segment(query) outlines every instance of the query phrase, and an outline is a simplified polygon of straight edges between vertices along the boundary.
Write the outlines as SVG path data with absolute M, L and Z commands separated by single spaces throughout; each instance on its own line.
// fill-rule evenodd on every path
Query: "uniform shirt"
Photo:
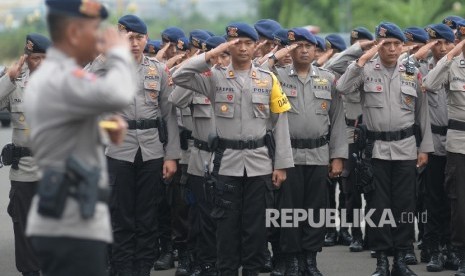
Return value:
M 322 67 L 335 73 L 338 78 L 346 71 L 351 62 L 359 58 L 364 53 L 362 48 L 360 47 L 360 43 L 356 42 L 348 48 L 339 54 L 335 56 L 332 60 Z M 353 93 L 342 95 L 343 102 L 344 106 L 345 118 L 352 120 L 357 120 L 362 113 L 361 97 L 361 93 L 357 92 L 358 93 Z M 347 135 L 349 144 L 354 143 L 354 133 L 355 127 L 351 126 L 347 126 Z
M 214 110 L 217 135 L 221 138 L 233 140 L 258 140 L 264 137 L 267 129 L 273 129 L 276 142 L 276 148 L 274 169 L 282 169 L 292 167 L 293 161 L 289 135 L 287 113 L 271 114 L 269 105 L 272 87 L 273 83 L 271 73 L 252 65 L 249 73 L 243 85 L 238 82 L 236 74 L 232 64 L 225 68 L 212 68 L 210 74 L 201 74 L 210 70 L 210 66 L 205 60 L 205 53 L 189 60 L 173 74 L 173 79 L 176 84 L 187 89 L 191 89 L 208 97 L 212 103 Z M 255 149 L 248 149 L 240 150 L 226 149 L 223 156 L 219 174 L 230 176 L 244 176 L 244 170 L 250 177 L 269 174 L 272 172 L 272 164 L 266 146 Z
M 348 155 L 348 146 L 346 136 L 346 127 L 344 116 L 342 101 L 335 91 L 335 76 L 330 72 L 312 65 L 305 81 L 300 78 L 292 65 L 285 68 L 276 68 L 277 76 L 285 93 L 292 107 L 288 114 L 290 137 L 294 139 L 316 139 L 326 135 L 330 132 L 330 137 L 329 144 L 313 149 L 299 149 L 293 148 L 294 165 L 328 165 L 330 160 L 336 158 L 342 158 L 347 159 Z
M 106 155 L 112 158 L 129 162 L 134 162 L 137 151 L 141 147 L 142 159 L 146 161 L 161 158 L 168 160 L 175 160 L 180 158 L 179 132 L 175 108 L 168 101 L 168 97 L 172 90 L 170 83 L 170 77 L 165 65 L 154 59 L 150 59 L 145 55 L 136 70 L 138 78 L 136 82 L 137 86 L 137 91 L 131 103 L 121 111 L 117 113 L 127 120 L 152 119 L 156 119 L 161 114 L 167 125 L 168 135 L 168 141 L 165 148 L 159 139 L 158 129 L 154 128 L 142 130 L 138 129 L 128 130 L 123 143 L 117 146 L 111 145 L 106 149 Z
M 416 68 L 415 74 L 411 76 L 406 74 L 404 65 L 398 63 L 392 74 L 385 68 L 378 57 L 366 63 L 364 67 L 358 66 L 356 62 L 352 63 L 338 81 L 337 88 L 342 94 L 361 93 L 361 97 L 363 109 L 363 120 L 369 130 L 374 131 L 398 131 L 413 126 L 416 121 L 419 125 L 421 130 L 422 142 L 418 151 L 425 153 L 434 151 L 431 133 L 431 129 L 426 95 L 421 90 L 421 75 Z M 373 150 L 373 158 L 388 160 L 413 160 L 417 159 L 416 137 L 412 136 L 399 141 L 376 141 Z
M 170 95 L 169 100 L 175 105 L 183 110 L 189 110 L 190 117 L 192 122 L 192 137 L 207 143 L 209 135 L 215 134 L 215 128 L 213 112 L 210 100 L 205 95 L 177 86 Z M 204 151 L 192 146 L 190 149 L 190 156 L 188 160 L 188 173 L 197 176 L 204 176 L 205 172 L 205 165 L 209 166 L 211 162 L 212 152 Z
M 20 147 L 29 147 L 29 129 L 25 120 L 24 107 L 24 101 L 25 97 L 24 90 L 29 79 L 29 69 L 26 68 L 21 74 L 21 77 L 12 82 L 7 74 L 3 75 L 0 79 L 0 109 L 7 108 L 11 114 L 12 130 L 13 130 L 12 137 L 12 143 Z M 39 180 L 38 168 L 32 157 L 28 156 L 29 157 L 22 157 L 19 161 L 18 170 L 10 168 L 9 176 L 11 181 L 34 182 Z
M 448 118 L 460 121 L 465 122 L 465 59 L 462 52 L 458 57 L 453 58 L 451 61 L 447 61 L 447 56 L 443 57 L 429 73 L 425 78 L 424 86 L 429 91 L 436 91 L 443 89 L 447 92 Z M 463 141 L 465 141 L 465 131 L 463 131 L 448 129 L 446 139 L 446 150 L 455 153 L 465 154 L 465 148 L 463 145 Z
M 111 112 L 121 109 L 129 104 L 136 89 L 135 85 L 134 66 L 131 55 L 125 50 L 118 48 L 112 49 L 107 56 L 107 61 L 112 70 L 108 72 L 104 78 L 99 78 L 92 74 L 85 72 L 74 60 L 56 48 L 50 47 L 47 53 L 47 57 L 31 78 L 25 92 L 28 96 L 25 100 L 26 117 L 31 130 L 31 147 L 40 170 L 51 168 L 64 169 L 66 159 L 72 155 L 89 166 L 100 168 L 99 187 L 104 188 L 108 186 L 108 178 L 103 146 L 101 140 L 101 131 L 98 126 L 98 116 L 105 112 Z M 68 197 L 61 220 L 40 216 L 37 211 L 38 199 L 37 194 L 33 200 L 28 219 L 27 236 L 42 236 L 67 237 L 97 240 L 108 242 L 112 241 L 110 218 L 107 204 L 99 202 L 96 207 L 94 216 L 87 220 L 82 219 L 77 201 L 73 197 Z

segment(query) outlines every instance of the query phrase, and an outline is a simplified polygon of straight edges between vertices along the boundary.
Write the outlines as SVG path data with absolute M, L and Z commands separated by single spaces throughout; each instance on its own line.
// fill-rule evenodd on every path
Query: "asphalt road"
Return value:
M 356 276 L 371 275 L 375 268 L 376 264 L 376 260 L 371 258 L 368 251 L 357 253 L 350 253 L 347 247 L 339 246 L 324 248 L 322 253 L 318 254 L 317 260 L 319 268 L 325 276 Z M 0 276 L 16 276 L 20 275 L 15 268 L 14 255 L 14 245 L 12 225 L 11 220 L 6 211 L 8 203 L 9 183 L 8 175 L 9 167 L 0 169 Z M 424 263 L 410 267 L 420 276 L 432 275 L 437 276 L 448 276 L 453 275 L 453 271 L 446 271 L 439 273 L 428 273 Z M 2 146 L 10 141 L 11 135 L 11 129 L 7 128 L 0 128 L 0 146 Z M 152 271 L 151 275 L 159 275 L 161 276 L 174 275 L 175 269 L 165 271 Z M 419 259 L 419 252 L 417 251 L 417 256 Z

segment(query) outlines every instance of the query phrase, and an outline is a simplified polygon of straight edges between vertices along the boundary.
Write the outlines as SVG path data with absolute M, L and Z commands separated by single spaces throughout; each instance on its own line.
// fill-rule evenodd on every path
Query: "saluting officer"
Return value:
M 47 21 L 53 45 L 47 52 L 47 56 L 39 68 L 32 76 L 26 88 L 25 113 L 30 130 L 31 146 L 36 161 L 44 176 L 39 183 L 38 194 L 34 197 L 28 220 L 27 233 L 40 260 L 43 276 L 78 275 L 98 276 L 106 275 L 106 261 L 107 245 L 112 239 L 109 210 L 105 201 L 108 185 L 107 167 L 103 149 L 104 133 L 99 129 L 98 118 L 105 113 L 119 110 L 129 104 L 136 89 L 135 85 L 134 66 L 126 37 L 120 37 L 116 30 L 110 29 L 104 32 L 101 51 L 111 66 L 105 76 L 100 78 L 83 70 L 82 66 L 93 60 L 98 54 L 97 47 L 98 27 L 102 19 L 108 16 L 106 9 L 100 3 L 90 0 L 46 0 L 48 8 Z M 122 119 L 114 116 L 114 124 L 108 132 L 112 141 L 118 143 L 122 141 L 126 125 Z
M 113 232 L 115 241 L 112 248 L 112 261 L 119 275 L 149 275 L 152 266 L 155 261 L 156 219 L 157 206 L 165 188 L 164 181 L 169 180 L 176 171 L 176 160 L 180 157 L 179 140 L 179 133 L 177 125 L 175 109 L 168 101 L 168 97 L 172 89 L 168 70 L 165 65 L 144 55 L 143 51 L 147 42 L 147 27 L 141 19 L 133 15 L 125 15 L 118 20 L 118 28 L 121 33 L 129 33 L 132 55 L 137 64 L 137 92 L 128 106 L 118 113 L 128 122 L 128 132 L 122 144 L 118 147 L 109 145 L 106 150 L 112 191 L 110 206 L 112 211 Z
M 214 215 L 217 220 L 217 249 L 218 259 L 217 266 L 221 275 L 238 275 L 238 268 L 242 265 L 242 275 L 257 275 L 264 264 L 264 253 L 266 240 L 265 219 L 265 195 L 266 185 L 279 186 L 286 177 L 285 168 L 293 166 L 287 118 L 287 113 L 273 113 L 286 111 L 275 104 L 286 103 L 285 96 L 281 93 L 279 85 L 270 72 L 255 67 L 252 63 L 253 55 L 258 35 L 252 27 L 244 23 L 233 23 L 225 28 L 229 41 L 206 53 L 193 58 L 174 73 L 173 80 L 178 85 L 206 95 L 212 103 L 214 109 L 217 137 L 211 140 L 217 142 L 212 175 L 217 177 Z M 202 74 L 210 68 L 209 59 L 227 50 L 231 53 L 231 63 L 228 67 L 211 70 L 211 74 Z M 271 150 L 267 150 L 267 132 L 271 128 L 276 142 L 274 161 L 270 158 Z
M 424 86 L 429 91 L 438 91 L 444 87 L 447 92 L 448 114 L 448 128 L 446 138 L 446 156 L 447 160 L 445 168 L 445 183 L 446 193 L 450 200 L 451 214 L 451 242 L 457 249 L 460 262 L 458 270 L 454 276 L 465 276 L 465 239 L 463 234 L 465 230 L 465 185 L 463 185 L 465 166 L 465 152 L 463 146 L 463 141 L 465 141 L 465 80 L 465 60 L 464 56 L 465 48 L 465 21 L 460 21 L 457 25 L 457 31 L 456 35 L 460 42 L 450 52 L 437 62 L 436 66 L 430 71 L 425 79 Z
M 8 109 L 11 114 L 11 118 L 13 125 L 12 144 L 4 148 L 2 155 L 2 160 L 4 164 L 8 161 L 12 166 L 10 170 L 11 189 L 10 192 L 10 202 L 7 210 L 13 221 L 13 226 L 15 238 L 15 256 L 17 269 L 24 275 L 34 276 L 39 275 L 40 265 L 30 243 L 25 234 L 27 214 L 31 205 L 32 199 L 36 192 L 39 178 L 37 166 L 31 155 L 31 151 L 28 147 L 28 136 L 29 130 L 25 120 L 24 109 L 24 90 L 29 80 L 30 75 L 34 73 L 45 57 L 45 53 L 51 42 L 46 36 L 33 33 L 26 36 L 26 44 L 24 50 L 24 55 L 12 67 L 8 69 L 5 75 L 0 78 L 0 107 Z M 23 67 L 24 63 L 28 66 Z
M 357 62 L 351 64 L 339 80 L 337 86 L 338 91 L 345 94 L 360 92 L 363 110 L 363 120 L 367 127 L 367 147 L 365 151 L 365 155 L 372 153 L 373 184 L 374 190 L 366 196 L 367 204 L 367 210 L 373 209 L 375 213 L 371 217 L 376 227 L 367 228 L 369 245 L 372 249 L 377 251 L 377 267 L 373 275 L 390 275 L 386 251 L 392 248 L 396 251 L 391 275 L 416 275 L 406 264 L 404 257 L 413 240 L 413 224 L 405 217 L 414 215 L 415 205 L 415 188 L 416 168 L 426 165 L 428 157 L 427 153 L 433 151 L 433 147 L 428 110 L 427 99 L 421 88 L 421 74 L 414 66 L 407 71 L 405 66 L 398 61 L 405 37 L 399 27 L 392 23 L 382 22 L 377 27 L 375 32 L 378 44 L 360 57 Z M 419 124 L 422 141 L 418 150 L 414 136 L 414 122 Z M 394 225 L 387 222 L 385 212 L 393 216 Z M 377 52 L 379 57 L 373 59 Z
M 329 177 L 339 177 L 343 167 L 343 159 L 347 158 L 348 150 L 342 101 L 335 91 L 335 75 L 328 71 L 311 65 L 314 58 L 315 49 L 317 42 L 312 34 L 304 28 L 294 28 L 289 31 L 288 36 L 293 64 L 284 68 L 276 68 L 277 75 L 292 107 L 288 114 L 290 135 L 295 167 L 288 169 L 288 178 L 281 188 L 281 208 L 301 208 L 307 210 L 313 210 L 313 214 L 317 221 L 321 210 L 328 207 L 328 188 L 327 181 L 329 164 Z M 309 275 L 321 275 L 316 265 L 316 255 L 322 248 L 326 231 L 325 227 L 313 228 L 307 223 L 303 223 L 297 228 L 282 228 L 280 242 L 282 252 L 287 254 L 286 275 L 298 275 L 298 256 L 302 253 L 305 259 L 305 272 Z M 280 56 L 289 49 L 282 49 L 278 56 Z

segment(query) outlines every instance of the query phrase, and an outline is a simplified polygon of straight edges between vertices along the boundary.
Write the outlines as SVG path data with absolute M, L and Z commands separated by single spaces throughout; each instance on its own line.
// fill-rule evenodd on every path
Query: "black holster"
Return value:
M 38 191 L 39 199 L 39 206 L 38 210 L 41 215 L 56 218 L 61 218 L 64 210 L 67 197 L 72 196 L 78 201 L 82 218 L 87 219 L 92 218 L 95 212 L 95 207 L 98 201 L 106 201 L 107 194 L 103 194 L 105 190 L 99 190 L 98 183 L 100 176 L 100 169 L 96 167 L 89 168 L 83 162 L 72 156 L 67 159 L 65 169 L 63 170 L 51 168 L 46 169 L 42 178 L 39 183 Z
M 167 125 L 161 116 L 158 116 L 156 120 L 158 121 L 157 126 L 158 124 L 158 129 L 159 139 L 161 143 L 165 145 L 167 143 L 168 139 L 168 134 Z
M 367 138 L 367 129 L 365 125 L 362 124 L 357 126 L 354 133 L 355 139 L 355 143 L 357 148 L 356 152 L 353 157 L 356 161 L 356 166 L 354 171 L 356 178 L 356 187 L 360 193 L 364 193 L 366 198 L 372 191 L 376 190 L 373 181 L 374 177 L 373 170 L 372 157 L 372 153 L 374 146 L 375 141 Z
M 179 127 L 180 133 L 179 131 L 180 139 L 180 146 L 182 150 L 188 150 L 189 144 L 188 140 L 191 139 L 192 139 L 192 131 L 191 131 L 184 127 Z
M 268 150 L 268 152 L 269 156 L 272 161 L 272 164 L 274 164 L 275 157 L 276 145 L 274 137 L 272 130 L 267 130 L 265 137 L 265 144 Z
M 25 157 L 32 156 L 32 154 L 29 148 L 16 146 L 12 143 L 5 145 L 1 153 L 1 162 L 2 164 L 7 166 L 11 165 L 13 170 L 18 170 L 19 168 L 19 162 L 22 157 Z

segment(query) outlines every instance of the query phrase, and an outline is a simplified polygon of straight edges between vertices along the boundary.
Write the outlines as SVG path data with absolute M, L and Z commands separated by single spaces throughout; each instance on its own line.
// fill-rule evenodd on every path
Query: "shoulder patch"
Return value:
M 85 71 L 84 69 L 78 68 L 73 71 L 73 75 L 78 78 L 83 79 L 90 81 L 92 81 L 96 80 L 97 76 L 92 73 Z

